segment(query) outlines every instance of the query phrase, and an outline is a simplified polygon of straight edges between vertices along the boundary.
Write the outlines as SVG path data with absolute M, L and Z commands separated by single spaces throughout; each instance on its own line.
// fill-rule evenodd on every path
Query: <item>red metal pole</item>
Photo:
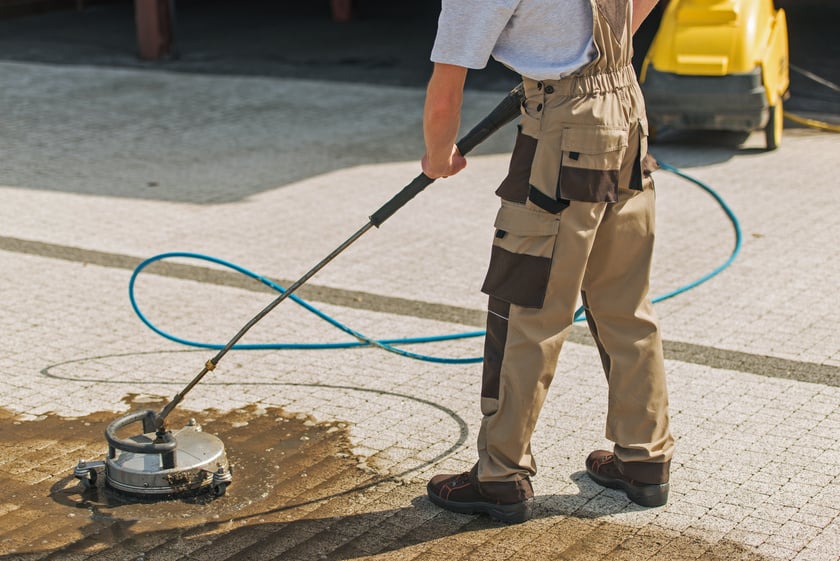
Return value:
M 173 20 L 169 0 L 135 0 L 135 16 L 139 56 L 144 59 L 153 60 L 167 57 L 173 55 Z
M 332 16 L 333 20 L 337 22 L 347 22 L 353 19 L 353 9 L 352 0 L 332 0 L 330 1 Z

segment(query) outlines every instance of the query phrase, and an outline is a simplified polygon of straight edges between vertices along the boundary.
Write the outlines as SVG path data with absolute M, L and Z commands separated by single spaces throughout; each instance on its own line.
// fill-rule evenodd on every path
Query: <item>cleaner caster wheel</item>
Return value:
M 228 486 L 232 480 L 232 473 L 229 467 L 227 469 L 223 466 L 219 466 L 216 472 L 214 472 L 210 489 L 211 492 L 214 496 L 219 497 L 225 495 Z
M 88 477 L 81 479 L 81 483 L 85 489 L 89 489 L 95 487 L 98 477 L 96 471 L 90 471 Z
M 85 490 L 91 489 L 96 487 L 100 470 L 104 470 L 105 463 L 101 461 L 87 462 L 83 460 L 80 460 L 74 471 L 74 476 L 78 479 Z

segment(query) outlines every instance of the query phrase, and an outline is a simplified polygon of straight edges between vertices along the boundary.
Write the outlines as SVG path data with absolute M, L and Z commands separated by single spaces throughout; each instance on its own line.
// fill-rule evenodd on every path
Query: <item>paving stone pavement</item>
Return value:
M 1 407 L 21 422 L 130 410 L 126 395 L 141 399 L 171 398 L 199 370 L 211 351 L 190 351 L 151 332 L 132 313 L 126 290 L 131 270 L 142 259 L 162 252 L 187 251 L 216 255 L 275 279 L 296 279 L 366 222 L 368 215 L 418 173 L 422 89 L 259 77 L 174 74 L 149 70 L 0 62 L 3 107 L 0 170 Z M 653 148 L 653 154 L 715 188 L 733 209 L 743 229 L 743 250 L 730 268 L 702 286 L 657 305 L 667 346 L 674 431 L 678 439 L 669 505 L 658 509 L 639 509 L 615 491 L 601 489 L 582 476 L 583 457 L 604 442 L 605 383 L 596 351 L 581 327 L 567 343 L 533 444 L 541 470 L 535 479 L 541 518 L 519 528 L 520 538 L 500 526 L 477 526 L 448 543 L 444 528 L 472 523 L 425 506 L 420 516 L 442 527 L 426 545 L 394 546 L 370 559 L 433 558 L 434 543 L 451 544 L 450 559 L 514 558 L 528 546 L 534 558 L 553 559 L 551 544 L 583 531 L 590 543 L 569 559 L 703 559 L 713 546 L 736 547 L 730 558 L 837 561 L 840 557 L 840 336 L 840 304 L 831 291 L 840 284 L 840 202 L 837 191 L 839 136 L 790 127 L 778 152 L 764 153 L 760 138 L 718 134 L 674 135 Z M 479 367 L 473 364 L 443 365 L 411 360 L 373 348 L 312 351 L 234 351 L 183 402 L 196 415 L 237 410 L 254 404 L 325 422 L 347 423 L 352 452 L 365 470 L 403 482 L 411 491 L 380 494 L 378 508 L 407 509 L 431 474 L 471 467 L 478 419 Z M 464 173 L 433 185 L 380 228 L 372 230 L 310 281 L 321 293 L 316 306 L 372 337 L 403 337 L 480 330 L 484 297 L 479 293 L 497 200 L 492 192 L 506 168 L 513 128 L 507 127 L 478 150 Z M 273 297 L 255 286 L 220 283 L 217 265 L 179 260 L 183 274 L 150 273 L 138 278 L 137 302 L 154 323 L 187 339 L 223 343 Z M 685 180 L 660 170 L 657 179 L 658 233 L 652 292 L 661 295 L 703 275 L 725 261 L 734 247 L 733 228 L 712 197 Z M 248 333 L 248 343 L 345 341 L 348 337 L 287 301 Z M 667 535 L 656 550 L 615 539 L 595 519 Z M 412 348 L 452 358 L 481 355 L 479 337 Z M 485 115 L 505 91 L 468 91 L 463 127 Z M 13 520 L 15 497 L 0 496 L 0 520 Z M 0 540 L 0 559 L 38 551 L 37 543 L 11 552 Z M 59 481 L 73 470 L 68 464 L 42 476 Z M 363 558 L 328 552 L 322 558 Z

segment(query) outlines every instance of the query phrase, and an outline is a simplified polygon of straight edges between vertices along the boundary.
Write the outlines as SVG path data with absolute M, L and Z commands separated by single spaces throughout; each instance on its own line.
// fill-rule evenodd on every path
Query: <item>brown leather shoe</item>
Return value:
M 427 485 L 427 491 L 430 501 L 443 508 L 453 512 L 467 514 L 484 513 L 496 520 L 507 523 L 521 523 L 531 518 L 534 500 L 533 488 L 528 478 L 512 482 L 492 482 L 480 483 L 476 478 L 477 468 L 473 467 L 472 471 L 459 474 L 448 474 L 434 476 Z
M 603 450 L 596 450 L 589 455 L 586 460 L 586 468 L 588 476 L 598 484 L 611 488 L 624 490 L 630 500 L 639 505 L 649 507 L 661 506 L 667 503 L 669 490 L 668 477 L 670 462 L 661 463 L 643 462 L 621 462 L 613 453 Z

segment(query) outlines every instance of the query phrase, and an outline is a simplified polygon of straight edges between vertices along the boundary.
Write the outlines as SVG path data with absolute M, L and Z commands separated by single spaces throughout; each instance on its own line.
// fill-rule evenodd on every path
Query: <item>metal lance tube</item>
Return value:
M 204 368 L 156 415 L 155 422 L 159 434 L 164 431 L 165 419 L 193 387 L 199 383 L 207 373 L 215 369 L 219 362 L 236 343 L 258 322 L 284 300 L 291 295 L 319 271 L 373 227 L 378 227 L 413 198 L 435 181 L 422 173 L 369 217 L 370 221 L 361 228 L 312 268 L 242 327 L 236 335 L 211 359 L 206 362 Z M 503 126 L 520 114 L 520 108 L 524 95 L 523 85 L 519 84 L 483 119 L 460 140 L 456 144 L 460 153 L 465 155 Z

